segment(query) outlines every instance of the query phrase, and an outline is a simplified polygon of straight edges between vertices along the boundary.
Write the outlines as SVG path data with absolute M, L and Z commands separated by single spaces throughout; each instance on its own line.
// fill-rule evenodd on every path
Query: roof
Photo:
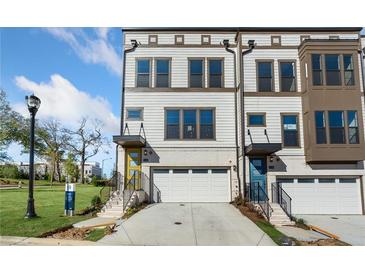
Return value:
M 176 31 L 183 32 L 181 31 L 192 32 L 212 32 L 216 31 L 223 32 L 234 32 L 238 31 L 243 32 L 360 32 L 362 29 L 362 27 L 127 27 L 122 29 L 123 31 L 128 32 L 164 32 L 171 32 Z

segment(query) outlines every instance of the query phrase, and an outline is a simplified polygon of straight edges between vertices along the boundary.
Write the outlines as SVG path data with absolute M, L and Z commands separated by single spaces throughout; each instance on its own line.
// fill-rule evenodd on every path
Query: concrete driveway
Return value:
M 340 240 L 352 245 L 365 245 L 365 215 L 299 215 L 295 217 L 304 219 L 309 225 L 313 225 L 321 228 L 340 237 Z
M 106 245 L 153 245 L 166 246 L 221 245 L 236 245 L 257 246 L 255 245 L 271 246 L 275 244 L 268 236 L 246 217 L 241 214 L 235 207 L 229 204 L 221 203 L 159 203 L 150 206 L 137 213 L 127 220 L 121 222 L 117 228 L 117 232 L 107 236 L 100 240 L 97 244 Z

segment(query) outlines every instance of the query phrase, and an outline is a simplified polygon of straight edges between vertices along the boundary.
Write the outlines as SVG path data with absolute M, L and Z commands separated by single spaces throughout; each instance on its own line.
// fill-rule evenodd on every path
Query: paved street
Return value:
M 161 203 L 154 204 L 136 214 L 127 220 L 122 220 L 117 228 L 117 232 L 107 236 L 100 240 L 97 244 L 108 245 L 158 245 L 169 246 L 180 245 L 184 246 L 199 245 L 221 245 L 272 246 L 276 244 L 261 230 L 251 221 L 240 213 L 234 206 L 226 203 Z

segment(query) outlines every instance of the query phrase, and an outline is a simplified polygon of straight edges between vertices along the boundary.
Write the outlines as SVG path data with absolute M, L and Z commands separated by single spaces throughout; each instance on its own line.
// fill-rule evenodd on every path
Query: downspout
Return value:
M 125 80 L 126 62 L 126 57 L 127 53 L 133 52 L 138 46 L 139 45 L 137 41 L 135 40 L 131 40 L 132 48 L 126 49 L 123 52 L 123 62 L 122 81 L 122 85 L 121 104 L 121 122 L 120 133 L 121 137 L 123 135 L 124 125 L 124 111 L 125 93 Z
M 244 198 L 245 197 L 247 197 L 247 193 L 248 191 L 246 183 L 246 168 L 245 147 L 245 119 L 244 92 L 244 66 L 243 57 L 248 54 L 252 52 L 255 47 L 255 42 L 254 40 L 250 40 L 248 41 L 249 49 L 242 51 L 241 38 L 239 34 L 238 40 L 240 52 L 239 64 L 240 66 L 240 85 L 239 83 L 240 91 L 240 101 L 242 112 L 242 128 L 241 132 L 242 132 L 241 142 L 242 152 L 243 174 Z
M 224 46 L 226 51 L 233 54 L 234 62 L 234 85 L 235 91 L 234 95 L 235 109 L 235 136 L 236 156 L 236 169 L 237 173 L 239 198 L 240 198 L 242 197 L 241 182 L 240 176 L 239 153 L 238 128 L 237 129 L 238 119 L 237 111 L 238 113 L 237 102 L 237 89 L 238 91 L 237 84 L 237 80 L 236 73 L 237 75 L 236 66 L 236 61 L 237 63 L 236 56 L 236 52 L 232 50 L 229 48 L 230 44 L 229 45 L 229 40 L 224 40 L 223 43 Z

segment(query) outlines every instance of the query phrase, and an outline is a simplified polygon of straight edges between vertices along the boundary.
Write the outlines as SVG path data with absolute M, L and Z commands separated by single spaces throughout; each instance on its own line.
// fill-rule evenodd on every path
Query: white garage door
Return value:
M 186 169 L 153 169 L 153 182 L 160 192 L 161 202 L 230 202 L 230 191 L 229 174 L 228 169 L 223 168 L 207 169 L 198 168 Z
M 319 179 L 309 178 L 300 178 L 302 179 L 286 180 L 282 184 L 283 189 L 285 190 L 292 199 L 292 214 L 362 214 L 361 205 L 361 198 L 359 182 L 356 178 L 342 178 L 338 179 L 330 178 L 323 178 Z M 292 181 L 291 184 L 287 182 Z

